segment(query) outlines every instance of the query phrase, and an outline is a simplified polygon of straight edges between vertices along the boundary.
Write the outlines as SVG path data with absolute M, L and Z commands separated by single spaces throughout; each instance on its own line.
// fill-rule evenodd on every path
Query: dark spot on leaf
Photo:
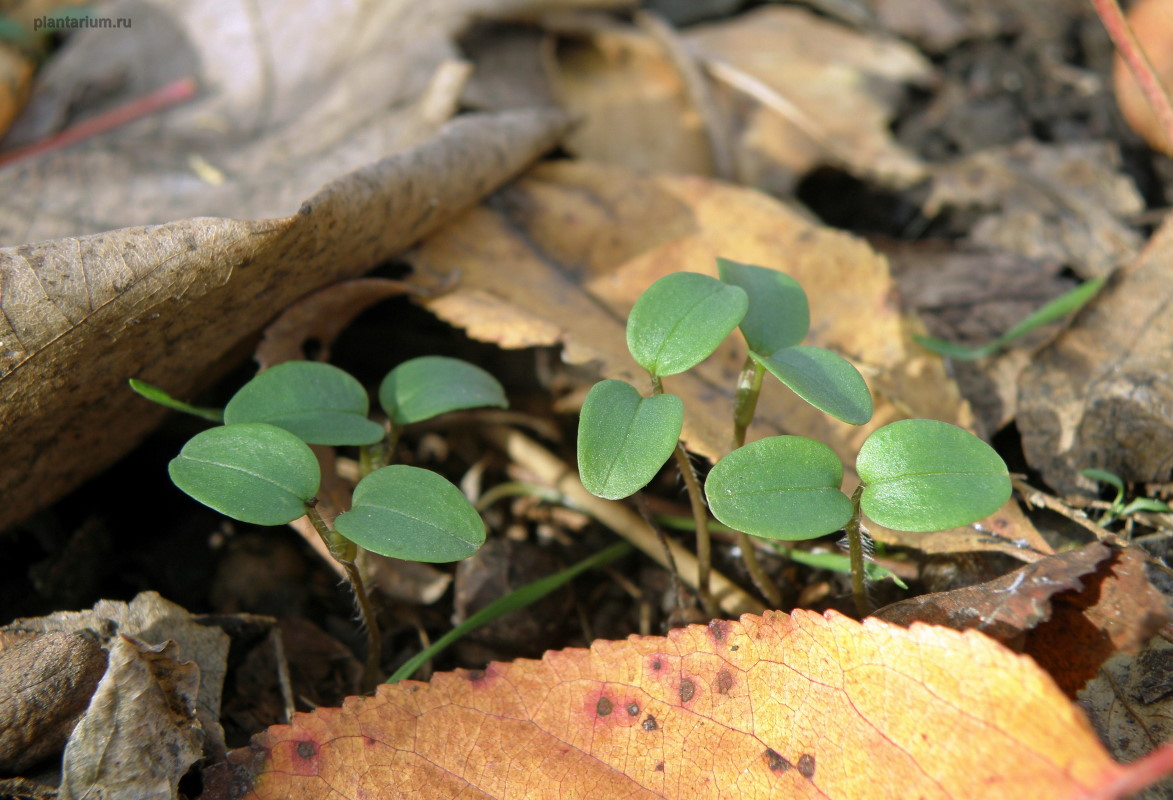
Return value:
M 484 671 L 479 669 L 474 670 L 470 670 L 467 674 L 468 681 L 476 681 L 481 680 L 484 676 Z
M 812 779 L 815 773 L 816 765 L 815 758 L 809 754 L 803 754 L 798 761 L 797 768 L 800 774 L 809 780 Z
M 694 697 L 696 690 L 696 685 L 692 680 L 688 679 L 681 680 L 679 696 L 682 703 L 687 703 Z
M 640 710 L 638 705 L 633 702 L 626 705 L 626 710 L 629 715 L 634 717 L 638 715 Z
M 373 746 L 377 744 L 376 740 L 372 737 L 366 736 L 368 737 L 364 737 L 364 743 L 368 746 Z
M 311 214 L 313 210 L 313 205 L 309 201 L 303 202 L 298 211 L 299 215 L 303 216 L 307 216 Z
M 734 683 L 733 677 L 728 670 L 722 669 L 717 673 L 716 680 L 716 687 L 719 694 L 728 694 Z
M 604 696 L 599 698 L 596 705 L 596 711 L 599 716 L 606 716 L 611 715 L 613 708 L 612 700 Z
M 739 645 L 732 645 L 730 648 L 731 651 L 738 651 L 739 649 Z
M 660 659 L 655 659 L 652 663 L 652 670 L 659 671 L 663 667 L 662 663 Z
M 723 643 L 728 634 L 729 624 L 728 620 L 718 619 L 713 619 L 708 625 L 709 631 L 716 643 Z
M 656 720 L 653 715 L 648 715 L 642 723 L 642 728 L 646 731 L 655 731 L 658 727 Z
M 316 755 L 316 747 L 314 743 L 310 741 L 300 741 L 297 746 L 297 753 L 298 757 L 308 760 Z
M 660 762 L 655 766 L 655 771 L 659 771 L 663 772 L 665 767 L 664 762 Z
M 791 763 L 771 748 L 767 748 L 764 754 L 767 765 L 771 771 L 780 772 L 786 772 L 792 767 Z

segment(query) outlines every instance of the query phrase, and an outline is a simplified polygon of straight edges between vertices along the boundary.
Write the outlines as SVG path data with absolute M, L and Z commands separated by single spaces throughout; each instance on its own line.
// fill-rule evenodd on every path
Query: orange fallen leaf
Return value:
M 859 623 L 839 614 L 796 611 L 792 616 L 778 612 L 674 630 L 665 637 L 639 637 L 547 654 L 543 658 L 439 675 L 430 682 L 382 686 L 374 697 L 349 699 L 343 707 L 296 715 L 291 726 L 274 726 L 205 774 L 205 798 L 447 797 L 532 798 L 800 798 L 1072 798 L 1089 796 L 1125 773 L 1103 750 L 1084 716 L 1030 659 L 1016 655 L 981 634 L 920 625 L 904 629 L 874 619 Z

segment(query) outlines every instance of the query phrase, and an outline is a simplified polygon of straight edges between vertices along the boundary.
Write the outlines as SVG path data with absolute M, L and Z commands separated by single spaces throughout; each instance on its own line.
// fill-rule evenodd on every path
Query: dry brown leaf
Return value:
M 1085 278 L 1101 276 L 1133 260 L 1142 239 L 1123 219 L 1144 209 L 1144 201 L 1132 180 L 1119 169 L 1121 158 L 1116 144 L 1099 142 L 1047 145 L 1026 139 L 1009 147 L 983 151 L 934 169 L 931 188 L 924 205 L 926 216 L 935 216 L 946 208 L 975 208 L 983 212 L 968 234 L 972 242 L 991 249 L 1017 252 L 1032 258 L 1046 258 L 1070 265 Z
M 179 781 L 203 754 L 204 734 L 196 714 L 196 700 L 201 682 L 200 668 L 193 662 L 180 660 L 180 648 L 173 642 L 152 646 L 122 634 L 113 640 L 107 669 L 87 709 L 74 730 L 64 751 L 59 800 L 176 800 Z
M 1124 761 L 1133 761 L 1165 742 L 1173 741 L 1173 644 L 1163 636 L 1154 636 L 1146 648 L 1135 654 L 1118 653 L 1102 666 L 1099 674 L 1078 694 L 1078 699 L 1113 756 Z M 1134 800 L 1164 800 L 1173 794 L 1173 780 L 1165 782 L 1164 793 L 1141 794 Z
M 888 126 L 907 83 L 924 84 L 933 76 L 933 66 L 908 44 L 876 34 L 865 35 L 799 7 L 774 5 L 756 9 L 728 21 L 692 28 L 685 38 L 716 79 L 739 95 L 754 99 L 756 107 L 743 122 L 742 181 L 777 191 L 788 174 L 792 179 L 825 162 L 842 167 L 856 176 L 903 187 L 925 176 L 924 164 L 894 142 Z
M 78 612 L 57 612 L 46 617 L 18 619 L 3 628 L 7 631 L 67 631 L 71 632 L 94 631 L 108 648 L 114 648 L 117 637 L 128 636 L 148 646 L 174 640 L 181 647 L 183 659 L 193 662 L 197 677 L 198 701 L 195 710 L 202 726 L 201 743 L 212 756 L 224 749 L 224 738 L 218 720 L 230 638 L 223 631 L 196 622 L 190 613 L 156 593 L 148 591 L 140 593 L 130 603 L 101 600 L 90 610 Z
M 1134 652 L 1169 620 L 1164 597 L 1144 579 L 1144 556 L 1135 549 L 1115 550 L 1097 542 L 1079 549 L 1047 557 L 986 583 L 899 601 L 877 612 L 874 616 L 903 626 L 918 621 L 944 625 L 958 629 L 975 629 L 1026 652 L 1050 673 L 1064 691 L 1073 696 L 1114 652 Z
M 466 329 L 471 336 L 509 348 L 560 344 L 569 363 L 599 363 L 602 375 L 646 386 L 648 379 L 628 355 L 624 321 L 637 296 L 654 280 L 677 269 L 715 275 L 717 256 L 778 268 L 796 277 L 810 295 L 813 321 L 809 342 L 840 352 L 859 367 L 875 395 L 876 414 L 867 426 L 851 426 L 831 419 L 772 382 L 764 387 L 750 438 L 786 433 L 806 435 L 828 443 L 849 466 L 868 433 L 886 423 L 913 415 L 972 427 L 972 415 L 938 357 L 920 348 L 908 336 L 918 325 L 900 313 L 887 263 L 862 241 L 815 224 L 759 192 L 683 175 L 646 177 L 600 165 L 567 162 L 542 166 L 423 243 L 409 258 L 420 270 L 413 281 L 432 289 L 458 279 L 457 288 L 423 303 L 447 321 Z M 684 398 L 686 411 L 683 438 L 690 449 L 713 460 L 727 453 L 730 444 L 732 392 L 746 352 L 740 337 L 733 337 L 696 370 L 664 380 L 666 389 Z M 874 530 L 885 541 L 946 549 L 1002 549 L 1024 557 L 1016 539 L 1044 553 L 1051 550 L 1012 503 L 978 530 L 913 535 Z M 854 489 L 855 477 L 849 473 L 845 485 Z
M 1164 223 L 1138 259 L 1119 274 L 1085 307 L 1057 340 L 1038 353 L 1021 378 L 1018 423 L 1027 460 L 1051 486 L 1068 493 L 1094 494 L 1094 483 L 1078 474 L 1081 469 L 1093 467 L 1112 471 L 1127 481 L 1167 482 L 1173 469 L 1173 388 L 1168 380 L 1173 371 L 1173 316 L 1168 311 L 1173 298 L 1173 221 Z
M 455 112 L 470 69 L 452 40 L 472 20 L 549 9 L 616 5 L 616 0 L 447 0 L 441 4 L 396 0 L 352 4 L 297 0 L 276 5 L 183 0 L 124 0 L 103 6 L 106 16 L 131 20 L 130 29 L 79 31 L 41 73 L 31 103 L 5 144 L 12 147 L 40 139 L 81 118 L 121 106 L 179 78 L 195 78 L 204 91 L 193 102 L 82 143 L 0 171 L 6 190 L 0 200 L 0 244 L 11 245 L 202 216 L 248 219 L 283 217 L 330 180 L 432 139 Z
M 505 180 L 554 143 L 566 122 L 557 112 L 512 112 L 458 119 L 431 143 L 339 179 L 322 188 L 292 216 L 270 220 L 199 219 L 0 250 L 0 449 L 7 455 L 0 474 L 0 529 L 48 503 L 122 456 L 164 413 L 135 398 L 126 387 L 126 378 L 137 377 L 184 398 L 222 366 L 223 357 L 293 300 L 328 283 L 358 275 L 400 251 Z
M 711 175 L 714 169 L 703 120 L 689 96 L 686 83 L 661 43 L 650 35 L 628 27 L 612 24 L 550 40 L 546 61 L 552 90 L 560 105 L 582 121 L 567 135 L 566 150 L 584 159 L 650 171 L 664 171 Z
M 106 669 L 106 654 L 92 636 L 61 632 L 49 632 L 0 650 L 0 772 L 19 774 L 50 756 L 60 753 Z
M 332 796 L 539 798 L 890 798 L 895 797 L 1076 798 L 1106 785 L 1123 771 L 1109 759 L 1086 720 L 1035 665 L 980 634 L 919 625 L 907 630 L 872 619 L 861 624 L 840 615 L 796 611 L 672 630 L 667 637 L 633 637 L 621 642 L 596 641 L 590 649 L 546 653 L 541 662 L 523 661 L 435 676 L 432 682 L 382 686 L 374 698 L 352 698 L 341 708 L 296 715 L 292 725 L 274 727 L 205 776 L 205 799 Z

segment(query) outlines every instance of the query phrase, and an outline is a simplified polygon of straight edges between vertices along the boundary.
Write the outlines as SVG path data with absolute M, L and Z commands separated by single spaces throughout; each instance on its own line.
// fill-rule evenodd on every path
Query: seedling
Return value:
M 368 633 L 367 688 L 374 687 L 380 662 L 379 631 L 356 562 L 359 548 L 387 556 L 414 561 L 449 562 L 472 556 L 485 540 L 484 521 L 458 488 L 434 472 L 406 465 L 372 466 L 389 460 L 401 426 L 460 409 L 507 405 L 503 390 L 492 376 L 472 364 L 448 358 L 426 357 L 404 362 L 389 373 L 380 385 L 379 400 L 389 419 L 386 427 L 368 419 L 368 394 L 357 380 L 337 367 L 315 362 L 286 362 L 256 375 L 233 396 L 222 413 L 224 425 L 199 433 L 187 442 L 168 469 L 174 483 L 194 499 L 238 521 L 263 525 L 281 525 L 306 515 L 336 560 L 344 566 Z M 321 472 L 309 445 L 360 445 L 364 474 L 354 491 L 352 508 L 338 516 L 331 529 L 317 509 Z M 218 411 L 191 407 L 140 381 L 131 381 L 132 389 L 154 401 L 216 420 Z
M 865 610 L 862 513 L 885 527 L 925 532 L 969 524 L 997 510 L 1010 497 L 1011 485 L 1005 462 L 985 442 L 955 426 L 933 420 L 904 420 L 879 428 L 863 443 L 855 465 L 862 482 L 850 497 L 842 492 L 843 464 L 827 445 L 802 436 L 774 436 L 745 444 L 765 373 L 770 373 L 806 402 L 843 422 L 859 425 L 871 420 L 874 406 L 865 381 L 851 363 L 829 350 L 800 344 L 810 328 L 807 295 L 793 278 L 775 270 L 718 259 L 720 280 L 695 273 L 674 273 L 654 282 L 635 303 L 627 324 L 627 342 L 633 358 L 650 374 L 651 394 L 646 398 L 625 382 L 608 380 L 593 386 L 579 415 L 578 456 L 582 484 L 597 496 L 620 500 L 645 486 L 674 452 L 690 493 L 701 564 L 699 596 L 712 609 L 707 587 L 709 540 L 705 499 L 716 519 L 741 533 L 741 550 L 754 581 L 769 601 L 780 605 L 780 593 L 757 563 L 748 534 L 776 540 L 806 540 L 847 528 L 856 601 Z M 698 365 L 738 326 L 747 342 L 748 355 L 738 378 L 730 452 L 713 466 L 702 493 L 679 439 L 683 419 L 681 399 L 664 391 L 661 379 Z
M 1101 527 L 1106 526 L 1119 519 L 1125 519 L 1139 511 L 1145 511 L 1157 513 L 1173 513 L 1173 507 L 1161 501 L 1147 497 L 1136 498 L 1126 503 L 1125 498 L 1125 486 L 1123 480 L 1117 475 L 1109 471 L 1093 468 L 1082 469 L 1080 474 L 1084 476 L 1109 485 L 1116 489 L 1116 496 L 1097 522 Z

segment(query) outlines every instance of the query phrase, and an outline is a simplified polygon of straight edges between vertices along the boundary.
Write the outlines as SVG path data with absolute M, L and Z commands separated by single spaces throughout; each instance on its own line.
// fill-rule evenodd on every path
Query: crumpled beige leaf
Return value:
M 423 301 L 428 308 L 473 336 L 508 348 L 560 344 L 569 363 L 598 363 L 603 377 L 626 380 L 645 390 L 649 379 L 627 354 L 625 316 L 639 294 L 658 277 L 680 270 L 716 275 L 716 256 L 778 268 L 797 278 L 811 298 L 812 326 L 807 342 L 838 351 L 858 366 L 875 395 L 876 412 L 871 424 L 850 427 L 816 410 L 775 382 L 765 384 L 749 439 L 784 433 L 805 435 L 828 443 L 848 465 L 847 491 L 857 483 L 850 466 L 867 434 L 886 423 L 914 415 L 972 427 L 973 416 L 939 358 L 916 345 L 908 335 L 921 329 L 900 311 L 887 263 L 859 239 L 815 224 L 759 192 L 691 176 L 642 176 L 616 168 L 581 162 L 541 165 L 423 243 L 407 257 L 419 270 L 413 281 L 430 290 L 458 279 L 455 289 Z M 687 408 L 682 438 L 691 450 L 715 461 L 730 449 L 732 393 L 746 352 L 742 339 L 735 335 L 697 369 L 664 380 L 665 389 L 682 397 Z M 877 528 L 873 532 L 886 541 L 961 549 L 1001 549 L 1023 557 L 1023 550 L 1007 541 L 1020 539 L 1044 553 L 1051 550 L 1012 502 L 985 524 L 983 533 L 971 529 L 927 535 L 898 534 Z
M 914 48 L 896 38 L 861 33 L 796 6 L 769 5 L 728 20 L 690 29 L 684 38 L 715 79 L 739 95 L 751 98 L 756 104 L 742 122 L 741 181 L 777 192 L 816 165 L 830 163 L 863 178 L 894 186 L 906 186 L 925 176 L 925 165 L 893 140 L 888 126 L 907 84 L 923 85 L 933 77 L 933 66 Z
M 0 449 L 6 456 L 0 470 L 0 529 L 53 500 L 128 451 L 162 416 L 162 411 L 132 396 L 125 382 L 136 376 L 182 398 L 207 379 L 230 350 L 296 298 L 333 281 L 354 277 L 397 253 L 514 174 L 556 141 L 566 122 L 558 111 L 465 116 L 428 144 L 345 176 L 323 187 L 292 216 L 267 220 L 193 219 L 0 250 Z
M 200 668 L 193 662 L 177 660 L 183 656 L 174 641 L 154 646 L 122 634 L 113 641 L 107 670 L 87 708 L 65 747 L 59 796 L 60 800 L 176 800 L 179 780 L 203 754 L 204 734 L 196 714 L 196 698 L 201 682 Z
M 470 69 L 452 40 L 473 19 L 507 16 L 523 11 L 616 5 L 618 0 L 447 0 L 441 3 L 388 0 L 360 3 L 336 3 L 305 0 L 276 4 L 201 0 L 123 0 L 102 6 L 102 15 L 131 20 L 130 29 L 81 31 L 45 66 L 28 109 L 4 144 L 8 147 L 38 140 L 79 118 L 120 107 L 176 79 L 195 77 L 202 91 L 193 102 L 124 126 L 96 138 L 0 170 L 5 191 L 0 199 L 0 245 L 12 245 L 200 216 L 252 219 L 285 216 L 327 181 L 432 139 L 455 112 Z
M 1054 487 L 1066 493 L 1094 495 L 1096 484 L 1078 473 L 1083 468 L 1100 468 L 1116 473 L 1126 481 L 1164 482 L 1173 470 L 1173 389 L 1168 378 L 1173 372 L 1173 316 L 1168 311 L 1173 298 L 1173 223 L 1167 221 L 1155 234 L 1140 257 L 1113 278 L 1055 341 L 1038 353 L 1020 379 L 1018 424 L 1027 461 Z
M 189 612 L 152 591 L 141 593 L 128 602 L 101 600 L 90 610 L 75 612 L 57 612 L 46 617 L 19 619 L 5 626 L 3 630 L 44 632 L 53 631 L 77 632 L 87 630 L 95 632 L 109 648 L 117 647 L 119 637 L 127 636 L 147 646 L 172 641 L 178 643 L 184 660 L 194 663 L 198 693 L 193 711 L 198 716 L 201 729 L 201 747 L 205 745 L 212 756 L 222 751 L 225 743 L 219 722 L 221 699 L 230 638 L 221 629 L 197 623 Z M 133 661 L 134 655 L 129 650 L 125 656 Z

